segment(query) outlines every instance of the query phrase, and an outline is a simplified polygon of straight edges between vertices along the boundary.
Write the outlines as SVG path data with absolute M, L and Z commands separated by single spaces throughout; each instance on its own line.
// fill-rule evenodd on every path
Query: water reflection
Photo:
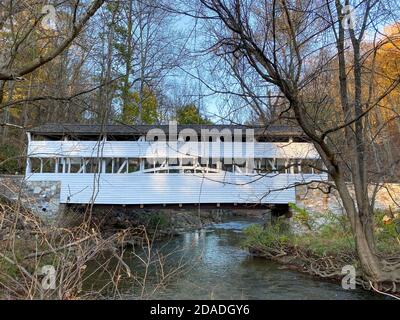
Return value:
M 168 246 L 184 246 L 186 259 L 194 259 L 193 267 L 175 282 L 159 293 L 156 297 L 168 299 L 372 299 L 381 297 L 360 290 L 352 291 L 344 291 L 340 285 L 316 280 L 308 276 L 289 270 L 284 270 L 281 266 L 263 259 L 250 257 L 248 252 L 239 246 L 242 238 L 241 231 L 250 224 L 260 222 L 255 220 L 232 221 L 215 225 L 204 230 L 187 233 L 173 240 Z

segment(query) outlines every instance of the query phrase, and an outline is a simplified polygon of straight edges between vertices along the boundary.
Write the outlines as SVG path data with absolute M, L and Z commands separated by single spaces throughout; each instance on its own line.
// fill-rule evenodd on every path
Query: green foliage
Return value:
M 279 219 L 273 224 L 264 229 L 261 225 L 255 224 L 248 227 L 244 229 L 245 239 L 243 243 L 243 247 L 254 247 L 258 248 L 262 247 L 271 248 L 275 248 L 280 246 L 289 244 L 293 240 L 293 236 L 288 229 L 284 220 L 284 219 L 277 218 Z
M 246 238 L 244 242 L 244 247 L 255 248 L 274 248 L 288 246 L 297 247 L 309 251 L 317 256 L 336 255 L 345 253 L 352 254 L 355 252 L 355 244 L 351 229 L 350 223 L 345 215 L 339 215 L 329 212 L 317 214 L 318 213 L 311 213 L 293 204 L 289 204 L 295 213 L 294 220 L 299 223 L 307 227 L 310 232 L 298 234 L 292 233 L 283 228 L 283 222 L 279 220 L 277 224 L 270 226 L 264 229 L 259 225 L 253 225 L 245 230 Z M 396 218 L 389 223 L 384 223 L 383 217 L 389 214 L 386 212 L 376 212 L 374 226 L 377 248 L 381 252 L 385 254 L 391 254 L 398 253 L 400 248 L 400 236 L 397 229 L 399 229 Z
M 289 203 L 289 207 L 296 213 L 294 217 L 294 220 L 300 224 L 306 227 L 310 231 L 314 230 L 316 223 L 315 221 L 309 213 L 303 208 L 298 207 L 297 205 L 293 203 Z
M 335 214 L 331 212 L 319 213 L 308 213 L 304 209 L 296 210 L 298 216 L 300 216 L 299 220 L 303 220 L 307 225 L 311 226 L 313 232 L 304 234 L 297 235 L 294 239 L 294 245 L 306 248 L 315 254 L 321 256 L 329 254 L 336 254 L 344 252 L 354 252 L 355 248 L 355 245 L 349 222 L 346 216 Z M 296 206 L 293 205 L 290 207 L 294 208 Z
M 18 158 L 19 158 L 20 152 L 16 146 L 9 144 L 1 144 L 0 147 L 0 174 L 14 174 L 20 170 Z
M 344 216 L 338 216 L 329 212 L 322 214 L 312 214 L 303 209 L 291 203 L 290 207 L 297 213 L 294 217 L 295 221 L 307 227 L 310 232 L 298 234 L 282 229 L 283 221 L 278 220 L 278 223 L 264 229 L 260 226 L 252 226 L 245 230 L 246 238 L 244 245 L 247 247 L 264 248 L 272 248 L 289 246 L 298 247 L 311 252 L 316 255 L 321 256 L 332 254 L 337 254 L 345 252 L 354 252 L 354 240 L 347 221 Z M 318 224 L 317 219 L 323 217 L 323 223 Z
M 146 223 L 148 227 L 153 229 L 158 228 L 156 229 L 161 229 L 164 227 L 168 226 L 169 222 L 169 220 L 166 214 L 162 212 L 158 212 L 157 214 L 152 214 L 148 215 L 148 217 Z
M 345 233 L 341 232 L 333 226 L 328 226 L 323 228 L 316 234 L 307 234 L 300 236 L 295 237 L 294 240 L 293 245 L 300 247 L 305 248 L 309 250 L 313 253 L 319 256 L 323 256 L 333 254 L 348 253 L 352 253 L 355 249 L 355 245 L 353 237 L 351 233 Z
M 178 108 L 176 114 L 176 120 L 178 124 L 182 124 L 186 125 L 191 124 L 212 124 L 212 122 L 206 118 L 201 116 L 197 107 L 193 104 L 189 104 Z
M 132 124 L 137 123 L 140 116 L 140 102 L 142 106 L 142 123 L 147 124 L 153 124 L 157 121 L 158 117 L 158 103 L 157 98 L 154 92 L 149 88 L 145 87 L 143 91 L 142 98 L 140 92 L 135 91 L 134 93 L 128 92 L 122 92 L 123 99 L 124 103 L 122 113 L 122 121 L 127 124 Z
M 380 251 L 386 252 L 394 254 L 400 252 L 400 236 L 399 232 L 400 226 L 400 217 L 395 218 L 391 219 L 388 223 L 384 223 L 384 216 L 392 216 L 394 213 L 378 210 L 374 216 L 374 221 L 376 233 L 375 233 L 377 244 L 377 249 Z
M 17 266 L 9 262 L 3 258 L 0 258 L 0 282 L 5 282 L 10 279 L 7 278 L 10 277 L 14 278 L 18 275 L 18 271 L 19 271 Z

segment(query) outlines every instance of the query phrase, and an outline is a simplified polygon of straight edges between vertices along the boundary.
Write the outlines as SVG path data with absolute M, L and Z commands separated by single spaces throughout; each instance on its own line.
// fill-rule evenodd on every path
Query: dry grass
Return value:
M 112 299 L 121 298 L 125 295 L 121 290 L 122 284 L 130 290 L 137 292 L 137 298 L 142 299 L 147 298 L 157 290 L 165 286 L 170 279 L 183 271 L 184 263 L 180 264 L 169 271 L 164 265 L 166 257 L 158 252 L 154 253 L 153 246 L 154 238 L 149 236 L 143 226 L 130 227 L 119 231 L 104 238 L 100 229 L 90 221 L 90 214 L 84 216 L 81 222 L 72 227 L 52 225 L 19 206 L 0 203 L 0 298 L 5 299 L 100 299 L 105 298 Z M 88 289 L 87 280 L 95 278 L 97 274 L 101 274 L 102 281 L 100 286 Z M 125 245 L 128 240 L 130 244 L 129 253 L 135 257 L 136 265 L 127 264 L 124 259 L 128 249 Z M 158 271 L 156 281 L 150 280 L 150 269 L 155 266 Z M 53 288 L 48 288 L 51 278 L 52 267 L 55 272 L 55 279 Z

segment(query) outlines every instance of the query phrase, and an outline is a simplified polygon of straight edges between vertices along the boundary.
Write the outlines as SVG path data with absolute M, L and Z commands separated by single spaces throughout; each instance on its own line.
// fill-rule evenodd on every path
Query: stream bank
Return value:
M 378 290 L 390 294 L 399 294 L 398 289 L 394 283 L 371 284 L 364 276 L 358 259 L 356 247 L 351 227 L 345 215 L 339 215 L 331 213 L 310 213 L 305 210 L 292 205 L 294 213 L 289 223 L 284 220 L 279 220 L 265 228 L 258 225 L 253 225 L 246 229 L 244 245 L 253 256 L 262 258 L 282 264 L 286 268 L 308 274 L 317 278 L 341 284 L 343 278 L 347 279 L 346 285 L 350 285 L 350 272 L 354 272 L 356 284 L 367 290 Z M 400 244 L 395 222 L 387 223 L 385 211 L 376 211 L 374 218 L 374 233 L 377 249 L 381 256 L 393 260 L 399 257 Z

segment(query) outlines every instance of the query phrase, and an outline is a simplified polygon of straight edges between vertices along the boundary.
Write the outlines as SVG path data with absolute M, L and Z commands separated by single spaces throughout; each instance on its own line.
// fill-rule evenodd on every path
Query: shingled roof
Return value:
M 104 125 L 92 124 L 77 124 L 49 123 L 27 130 L 34 135 L 41 136 L 62 136 L 67 135 L 79 137 L 80 136 L 97 136 L 103 134 L 114 136 L 135 136 L 146 135 L 149 130 L 157 128 L 162 130 L 168 134 L 169 125 L 135 125 L 113 124 Z M 265 127 L 260 127 L 241 125 L 226 124 L 214 125 L 202 125 L 195 124 L 191 125 L 178 125 L 178 131 L 189 128 L 195 130 L 199 135 L 202 129 L 206 129 L 210 130 L 215 129 L 219 131 L 226 129 L 234 130 L 235 129 L 255 129 L 255 136 L 278 137 L 304 137 L 303 131 L 298 127 L 279 125 L 272 125 Z

